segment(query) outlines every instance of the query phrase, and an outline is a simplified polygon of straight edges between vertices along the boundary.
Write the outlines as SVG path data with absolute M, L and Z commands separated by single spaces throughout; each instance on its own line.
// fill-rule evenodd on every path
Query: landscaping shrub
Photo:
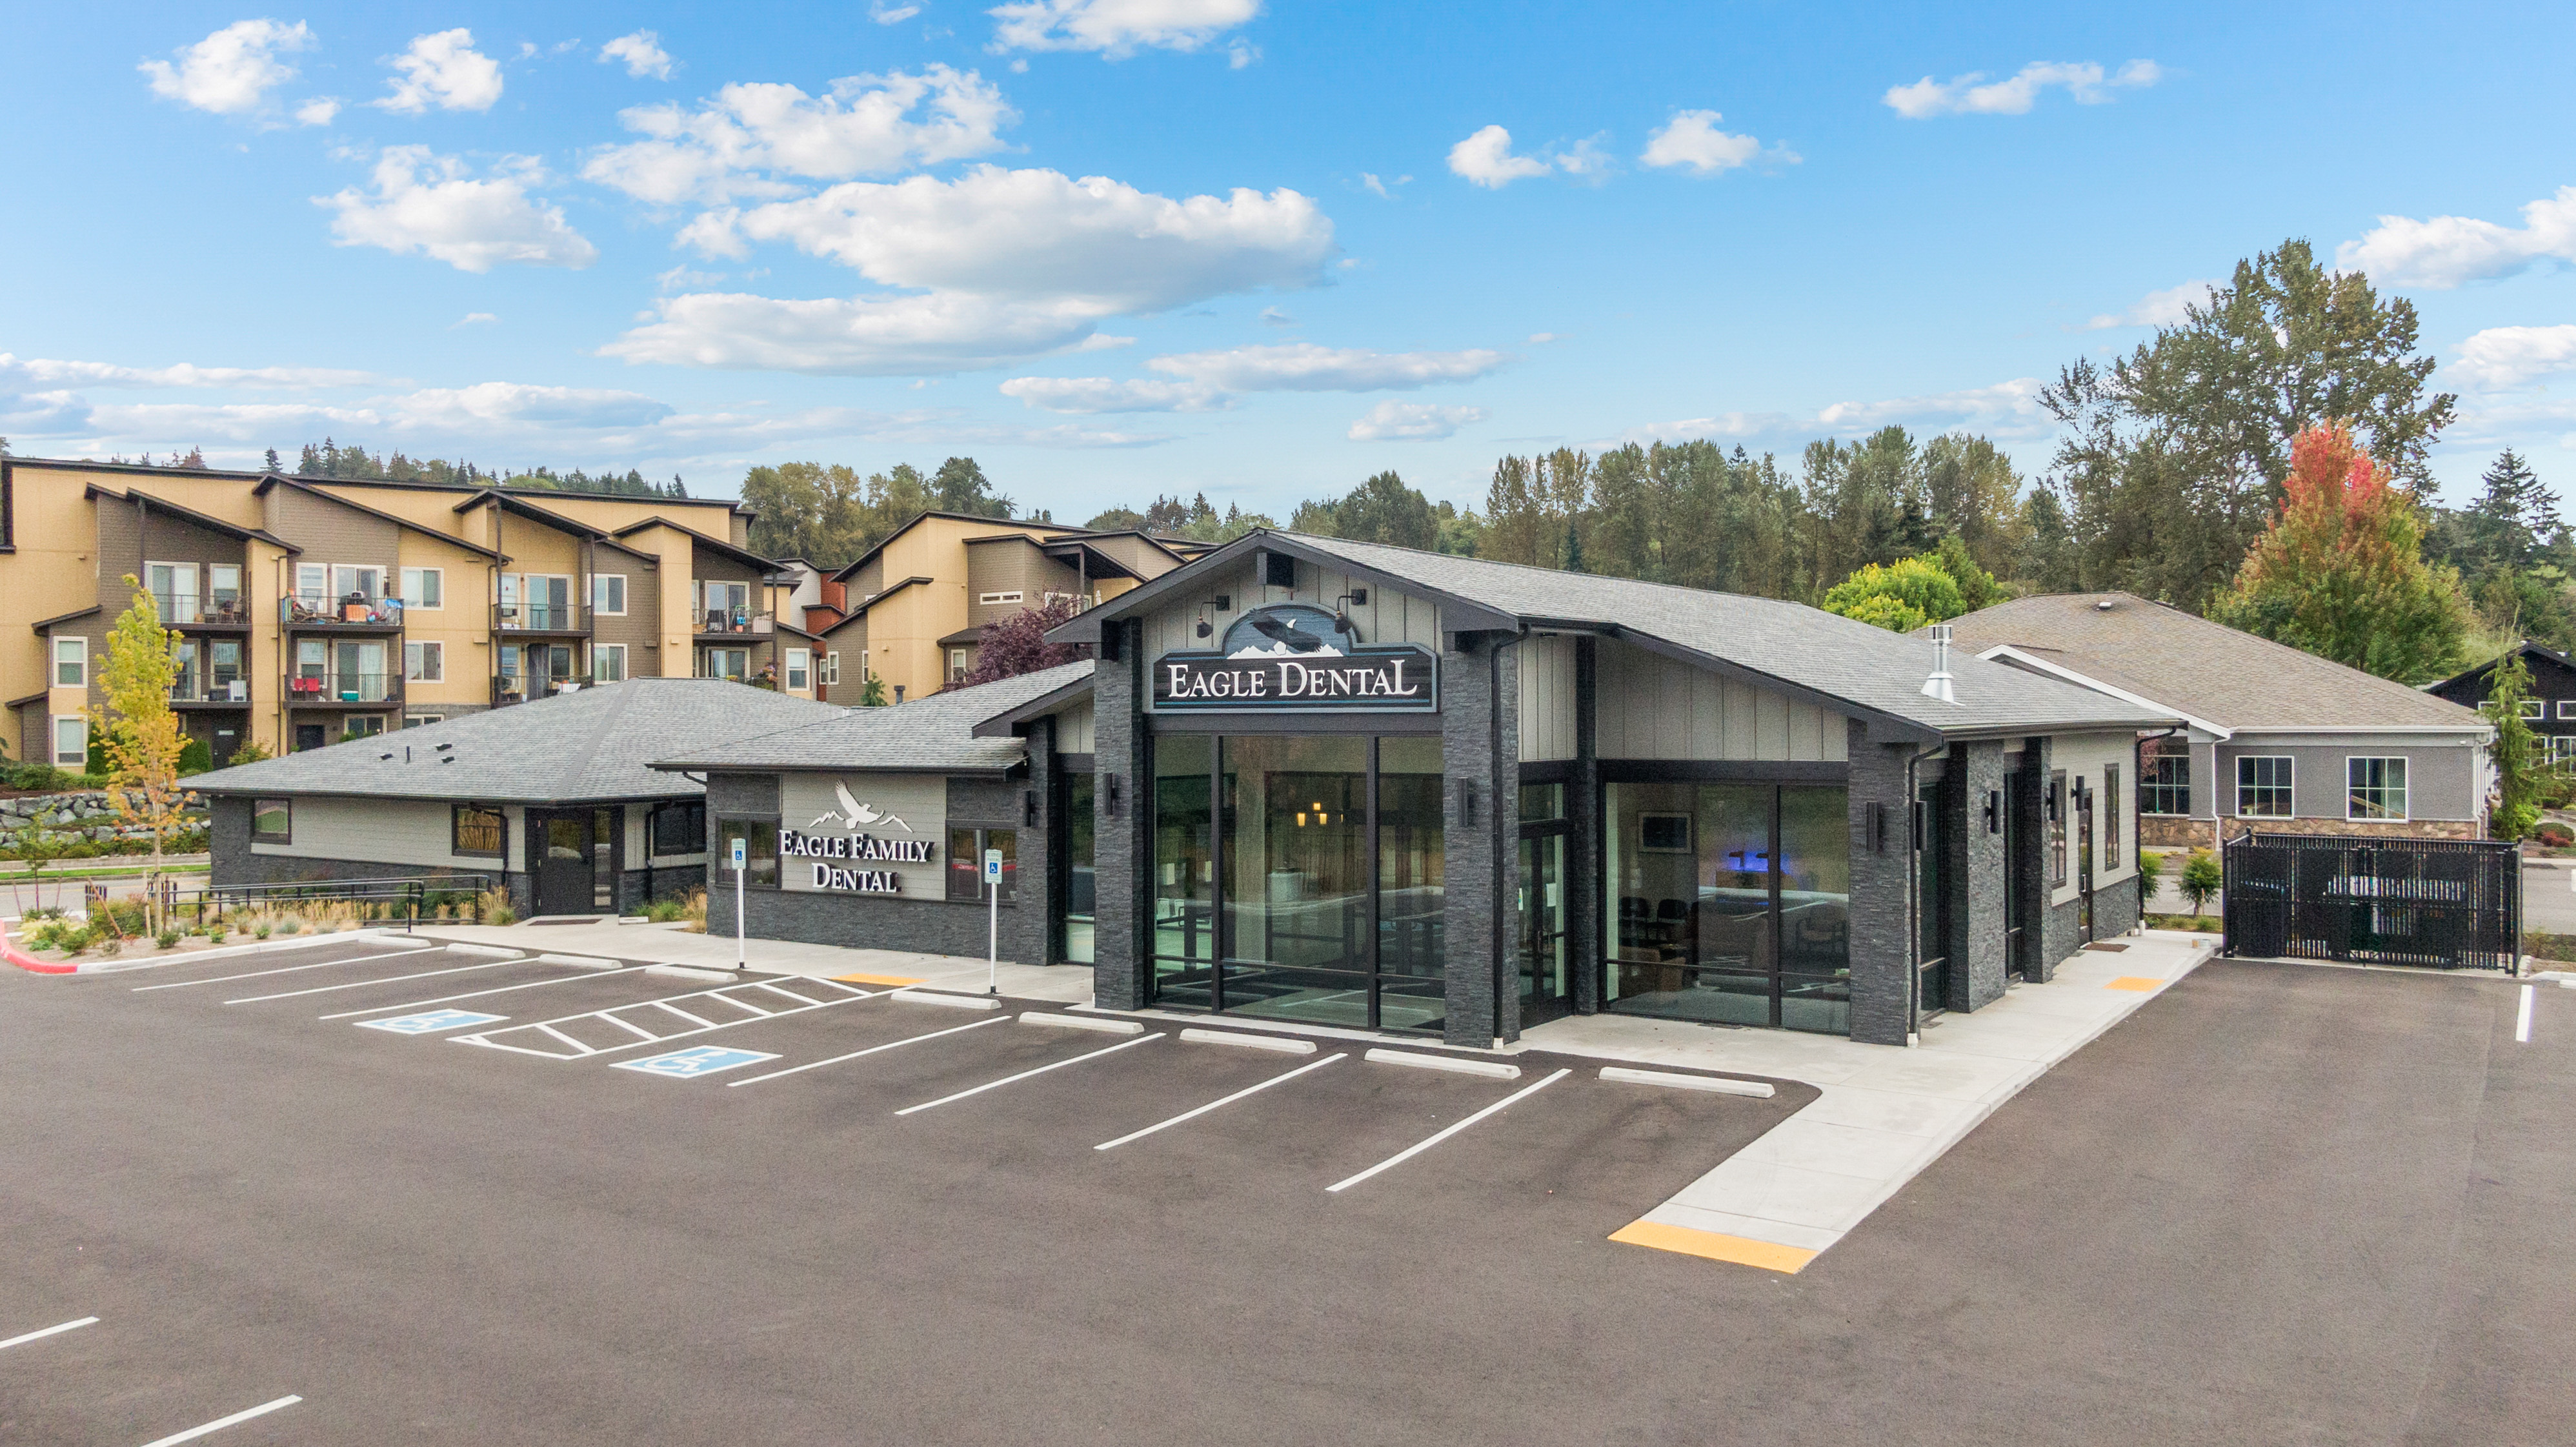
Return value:
M 492 925 L 514 925 L 519 918 L 506 889 L 496 886 L 483 892 L 479 897 L 482 923 Z
M 161 950 L 169 950 L 175 948 L 182 938 L 182 932 L 174 928 L 164 928 L 155 935 L 155 943 Z
M 2576 829 L 2572 829 L 2566 824 L 2555 820 L 2542 823 L 2535 832 L 2535 836 L 2542 844 L 2555 847 L 2565 847 L 2576 844 Z

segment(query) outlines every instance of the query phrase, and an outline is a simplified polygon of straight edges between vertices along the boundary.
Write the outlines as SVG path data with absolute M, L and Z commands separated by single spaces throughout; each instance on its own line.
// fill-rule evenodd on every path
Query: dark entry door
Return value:
M 534 912 L 539 915 L 586 914 L 596 911 L 592 816 L 586 812 L 532 818 Z
M 1999 807 L 2005 871 L 2006 977 L 2022 979 L 2026 970 L 2025 956 L 2030 898 L 2021 851 L 2024 842 L 2020 825 L 2020 804 L 2027 779 L 2021 770 L 2007 771 Z
M 2077 867 L 2079 894 L 2079 943 L 2091 943 L 2094 939 L 2094 791 L 2079 783 L 2076 799 Z
M 1566 833 L 1561 830 L 1543 834 L 1525 834 L 1519 841 L 1518 918 L 1519 922 L 1520 1022 L 1524 1028 L 1568 1014 L 1571 1007 L 1568 979 L 1565 868 Z
M 1948 881 L 1942 866 L 1943 821 L 1941 815 L 1942 786 L 1936 783 L 1921 786 L 1915 805 L 1913 837 L 1917 878 L 1917 933 L 1918 1019 L 1927 1020 L 1947 1009 L 1952 971 L 1948 953 Z
M 325 747 L 326 733 L 323 724 L 300 723 L 294 726 L 294 750 L 299 752 Z

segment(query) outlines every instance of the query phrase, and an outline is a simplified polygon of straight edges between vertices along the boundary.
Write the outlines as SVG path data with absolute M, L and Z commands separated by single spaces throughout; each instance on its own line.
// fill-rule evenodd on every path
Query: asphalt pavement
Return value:
M 2530 1044 L 2515 1041 L 2519 989 L 2498 982 L 2224 961 L 2208 964 L 2014 1101 L 1839 1245 L 1796 1277 L 1608 1243 L 1606 1235 L 1812 1099 L 1804 1086 L 1765 1100 L 1599 1082 L 1596 1062 L 1528 1053 L 1512 1081 L 1369 1063 L 1338 1041 L 1300 1055 L 1020 1022 L 1055 1005 L 978 1011 L 787 979 L 802 1003 L 706 982 L 341 943 L 71 979 L 0 974 L 1 1339 L 88 1317 L 97 1322 L 0 1350 L 0 1442 L 138 1443 L 296 1397 L 206 1438 L 213 1443 L 1681 1443 L 2520 1442 L 2557 1440 L 2576 1398 L 2563 1357 L 2575 1180 L 2562 1103 L 2576 1060 L 2576 991 L 2536 991 Z M 460 1042 L 539 1023 L 582 1046 L 532 1054 Z

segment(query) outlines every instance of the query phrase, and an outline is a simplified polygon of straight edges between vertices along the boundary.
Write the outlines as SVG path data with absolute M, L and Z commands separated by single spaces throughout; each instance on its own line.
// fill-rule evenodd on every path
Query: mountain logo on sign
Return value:
M 839 821 L 844 828 L 855 830 L 874 824 L 889 824 L 913 833 L 910 825 L 898 817 L 883 813 L 857 800 L 844 782 L 836 781 L 833 787 L 841 808 L 819 815 L 808 827 L 812 828 Z

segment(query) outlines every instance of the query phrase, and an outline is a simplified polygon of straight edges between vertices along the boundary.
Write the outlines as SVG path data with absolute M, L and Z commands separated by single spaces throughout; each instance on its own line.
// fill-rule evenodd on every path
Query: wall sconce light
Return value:
M 1039 822 L 1039 795 L 1035 789 L 1023 790 L 1023 827 L 1035 827 Z
M 1985 796 L 1984 817 L 1987 833 L 1998 834 L 2002 832 L 2002 794 L 2000 790 L 1988 790 Z
M 1220 612 L 1229 610 L 1231 605 L 1230 595 L 1216 595 L 1202 602 L 1200 614 L 1195 626 L 1195 633 L 1198 638 L 1204 639 L 1210 637 L 1213 631 L 1209 610 Z
M 1101 796 L 1103 803 L 1103 811 L 1108 817 L 1115 818 L 1120 816 L 1122 800 L 1122 777 L 1114 772 L 1100 775 Z
M 1866 833 L 1873 853 L 1884 854 L 1887 849 L 1887 829 L 1886 806 L 1882 803 L 1872 802 L 1867 807 Z
M 1458 806 L 1459 822 L 1462 827 L 1475 827 L 1477 822 L 1477 791 L 1476 780 L 1462 778 L 1458 782 Z

